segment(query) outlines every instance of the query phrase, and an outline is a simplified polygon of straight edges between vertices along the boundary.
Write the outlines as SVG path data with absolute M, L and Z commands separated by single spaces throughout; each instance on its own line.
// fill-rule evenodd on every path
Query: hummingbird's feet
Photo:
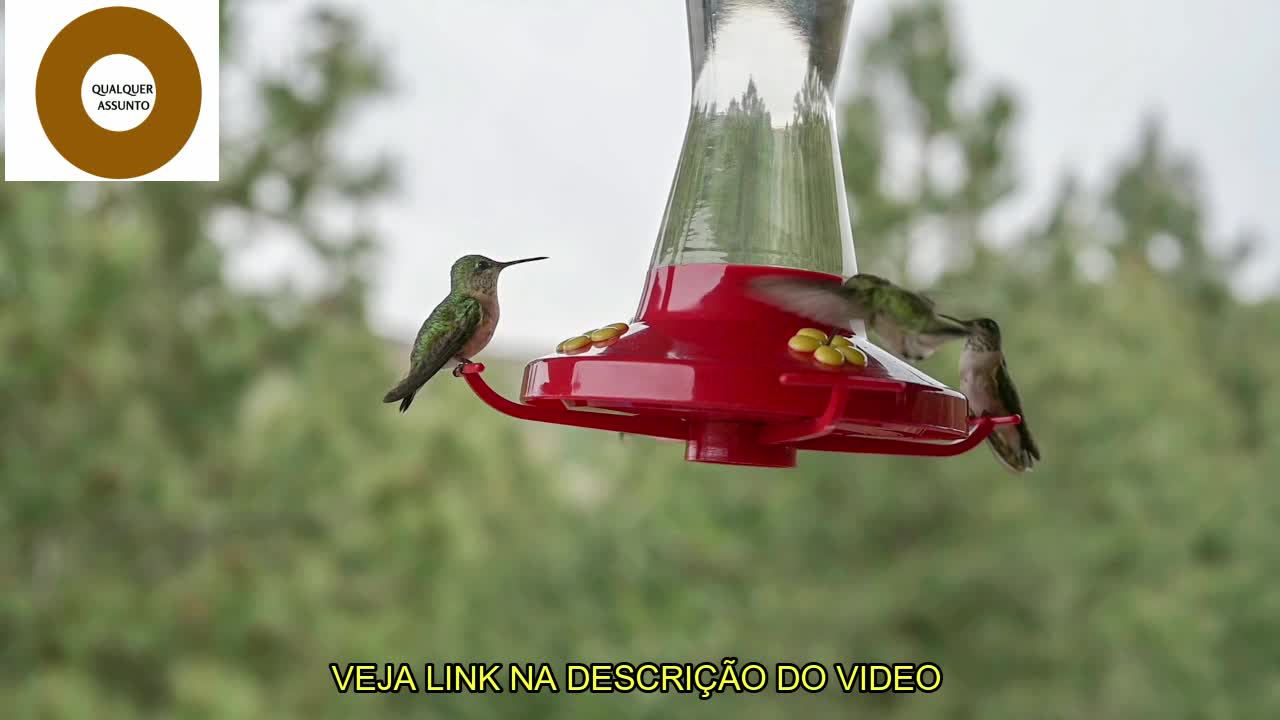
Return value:
M 472 362 L 470 359 L 462 358 L 460 363 L 453 369 L 452 373 L 454 377 L 462 377 L 464 368 Z

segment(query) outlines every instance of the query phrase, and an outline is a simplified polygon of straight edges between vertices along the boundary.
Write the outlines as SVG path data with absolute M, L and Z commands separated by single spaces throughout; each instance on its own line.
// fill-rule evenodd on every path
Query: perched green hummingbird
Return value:
M 904 289 L 878 276 L 864 273 L 852 276 L 839 285 L 815 280 L 781 277 L 760 278 L 752 283 L 753 292 L 761 299 L 782 309 L 830 326 L 843 327 L 851 320 L 864 320 L 877 336 L 883 346 L 893 354 L 910 362 L 918 362 L 930 356 L 946 342 L 968 336 L 969 330 L 962 321 L 936 311 L 934 302 L 924 295 Z
M 1029 429 L 1018 393 L 1008 369 L 1002 346 L 1000 327 L 993 319 L 980 318 L 966 322 L 971 331 L 960 358 L 961 390 L 968 398 L 970 414 L 976 417 L 987 416 L 1022 415 L 1022 422 L 1017 425 L 996 427 L 989 437 L 988 442 L 1001 463 L 1015 472 L 1027 472 L 1040 458 L 1040 451 Z
M 448 296 L 432 311 L 419 330 L 410 353 L 410 367 L 406 376 L 384 396 L 384 403 L 400 401 L 400 413 L 407 410 L 419 389 L 447 363 L 456 361 L 455 374 L 488 344 L 494 333 L 499 317 L 499 306 L 496 292 L 499 274 L 507 267 L 522 263 L 548 259 L 542 256 L 507 262 L 499 262 L 480 255 L 468 255 L 456 260 L 451 269 L 451 290 Z

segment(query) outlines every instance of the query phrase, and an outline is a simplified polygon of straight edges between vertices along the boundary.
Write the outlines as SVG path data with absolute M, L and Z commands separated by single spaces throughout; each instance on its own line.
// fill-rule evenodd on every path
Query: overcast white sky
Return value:
M 458 256 L 476 251 L 500 259 L 549 254 L 552 260 L 511 269 L 502 281 L 503 317 L 493 348 L 525 354 L 548 352 L 559 340 L 588 328 L 630 318 L 635 309 L 687 119 L 690 77 L 683 0 L 559 0 L 537 4 L 512 0 L 381 0 L 359 3 L 377 43 L 389 51 L 400 89 L 397 99 L 366 114 L 354 143 L 395 148 L 405 170 L 402 194 L 380 219 L 389 246 L 380 266 L 374 321 L 389 336 L 408 338 L 448 288 L 447 266 Z M 1254 289 L 1275 283 L 1280 251 L 1280 107 L 1280 3 L 1275 0 L 1073 0 L 972 0 L 951 3 L 961 40 L 979 81 L 1012 84 L 1025 104 L 1017 140 L 1021 170 L 1029 182 L 1018 209 L 1026 214 L 1043 202 L 1063 169 L 1074 168 L 1094 180 L 1132 143 L 1143 112 L 1160 110 L 1174 143 L 1198 153 L 1210 195 L 1213 231 L 1221 236 L 1251 226 L 1266 233 L 1272 263 L 1249 278 Z M 274 55 L 288 39 L 289 18 L 311 0 L 276 3 L 256 21 L 256 51 Z M 852 44 L 880 23 L 892 1 L 857 0 Z

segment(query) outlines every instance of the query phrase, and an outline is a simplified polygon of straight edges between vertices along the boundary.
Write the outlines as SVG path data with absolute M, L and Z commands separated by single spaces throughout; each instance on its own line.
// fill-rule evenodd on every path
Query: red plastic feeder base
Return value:
M 849 338 L 868 360 L 865 365 L 823 366 L 811 354 L 792 351 L 787 342 L 802 327 L 816 327 L 829 334 L 852 335 L 848 329 L 824 327 L 750 298 L 746 283 L 757 276 L 776 274 L 815 277 L 839 283 L 835 275 L 768 267 L 702 264 L 656 268 L 648 282 L 637 321 L 622 336 L 574 354 L 554 354 L 535 359 L 525 368 L 521 405 L 497 395 L 482 379 L 483 365 L 467 365 L 462 372 L 473 391 L 495 410 L 523 419 L 686 441 L 686 459 L 691 461 L 769 467 L 794 467 L 797 449 L 843 452 L 945 457 L 963 453 L 985 440 L 995 426 L 1020 422 L 1019 416 L 968 418 L 967 399 L 859 336 Z

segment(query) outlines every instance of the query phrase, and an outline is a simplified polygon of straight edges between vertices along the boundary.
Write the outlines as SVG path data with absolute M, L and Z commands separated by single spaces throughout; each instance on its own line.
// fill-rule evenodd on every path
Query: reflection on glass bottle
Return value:
M 778 266 L 849 275 L 856 271 L 831 98 L 852 0 L 687 0 L 693 68 L 693 99 L 685 140 L 653 258 L 653 265 L 724 263 Z

